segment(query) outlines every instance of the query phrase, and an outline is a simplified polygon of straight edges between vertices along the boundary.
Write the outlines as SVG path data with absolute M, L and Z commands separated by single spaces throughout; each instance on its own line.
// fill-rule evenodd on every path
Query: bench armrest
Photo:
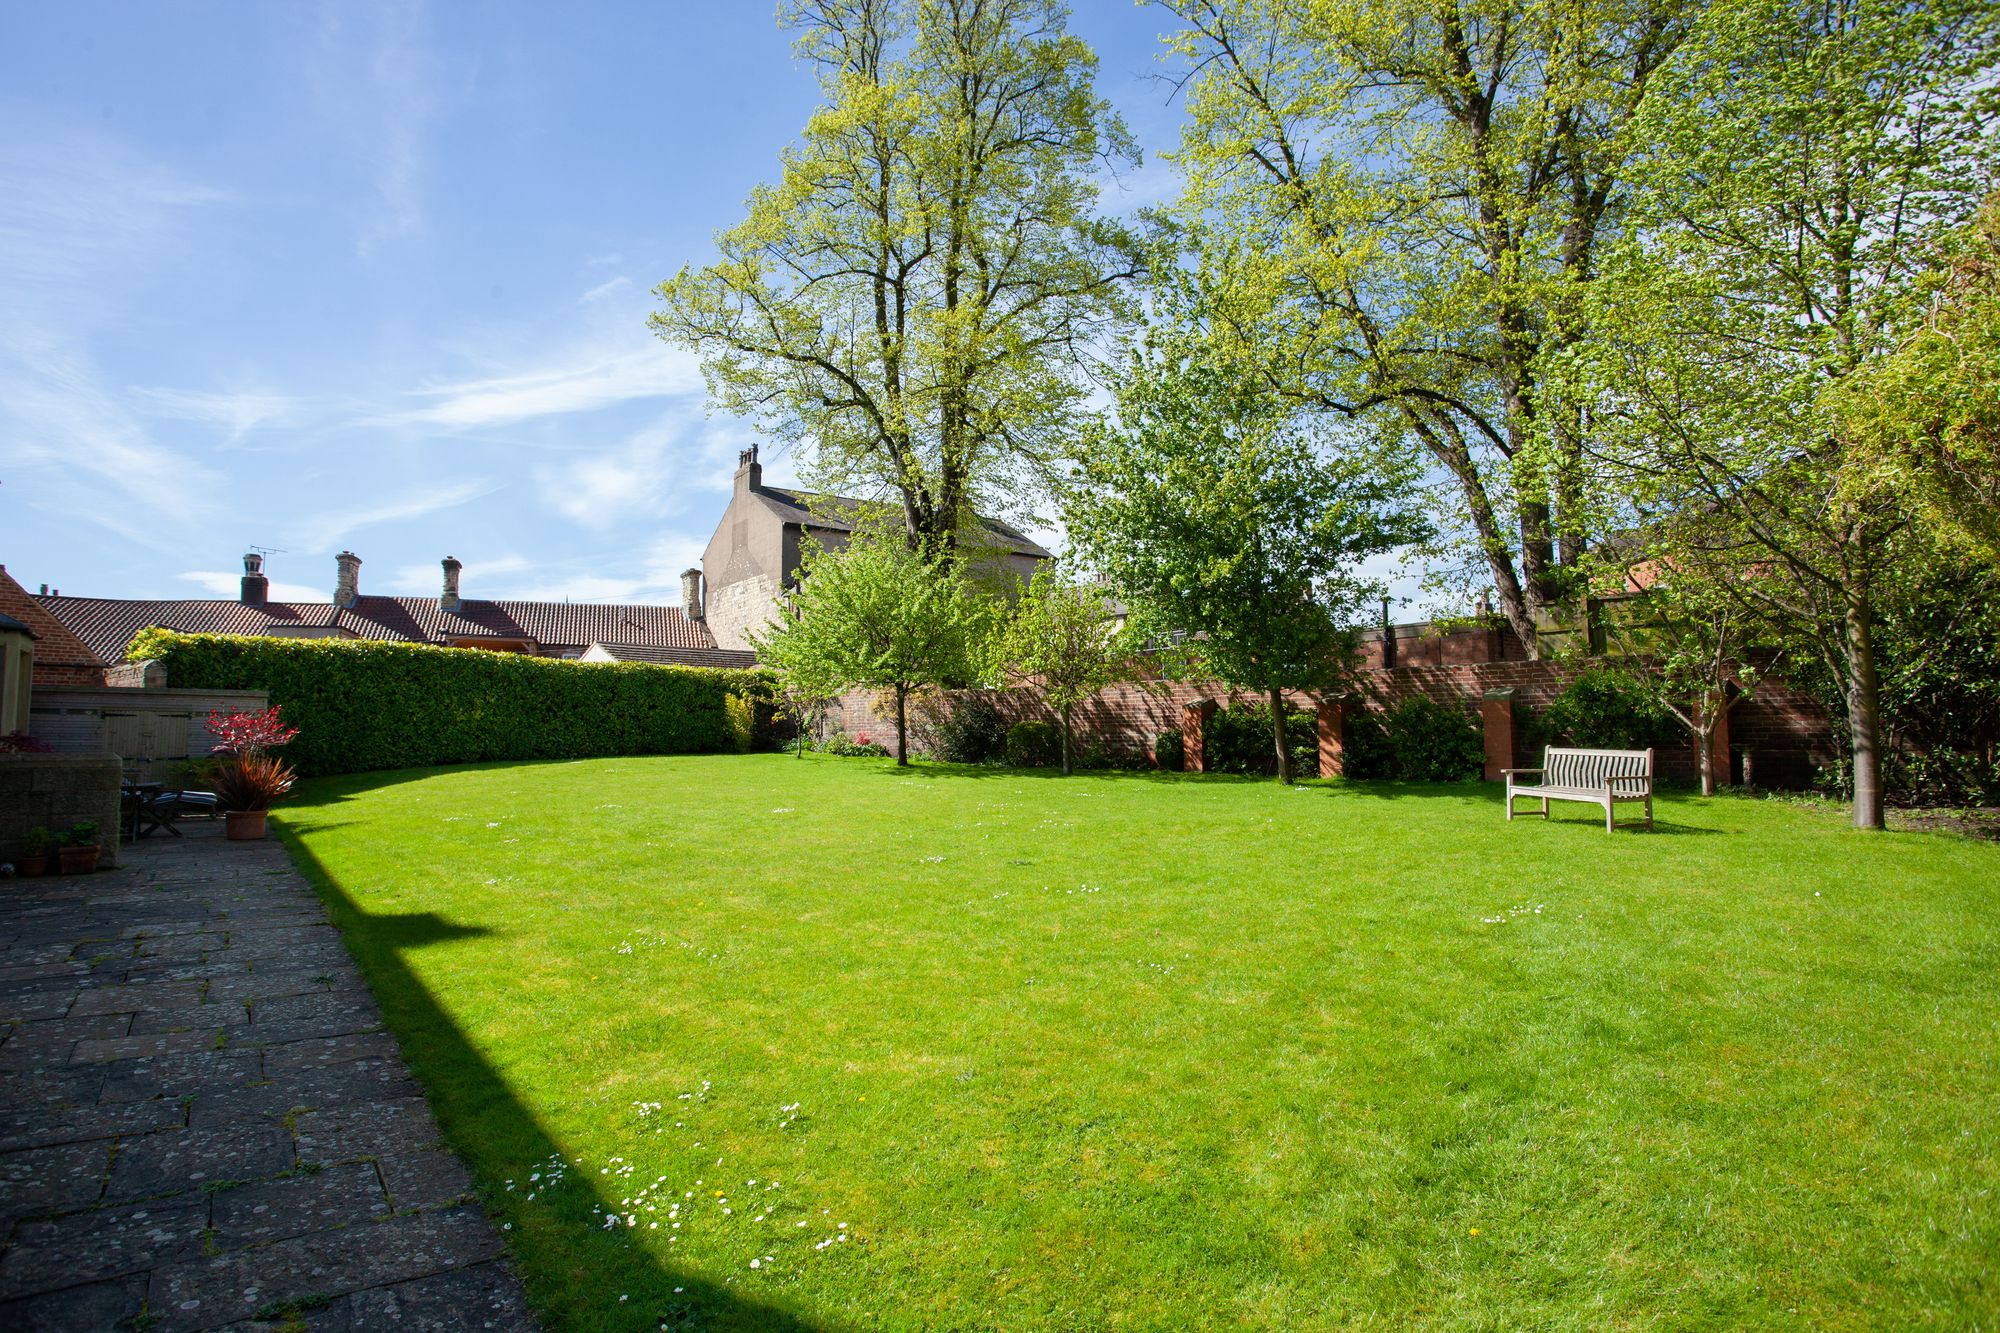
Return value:
M 1503 774 L 1515 774 L 1542 773 L 1546 770 L 1541 767 L 1536 767 L 1532 768 L 1504 768 L 1499 771 Z

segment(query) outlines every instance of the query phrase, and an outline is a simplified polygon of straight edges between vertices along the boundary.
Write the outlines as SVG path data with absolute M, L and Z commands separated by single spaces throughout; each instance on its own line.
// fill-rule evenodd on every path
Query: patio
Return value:
M 511 1329 L 532 1327 L 520 1290 L 461 1164 L 442 1145 L 431 1113 L 324 909 L 275 842 L 228 844 L 217 821 L 127 845 L 119 870 L 84 876 L 8 881 L 0 939 L 0 1326 L 12 1329 L 206 1329 L 261 1319 L 319 1328 Z

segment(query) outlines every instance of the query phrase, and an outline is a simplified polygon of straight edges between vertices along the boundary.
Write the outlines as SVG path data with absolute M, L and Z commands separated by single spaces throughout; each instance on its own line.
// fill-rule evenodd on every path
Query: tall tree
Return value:
M 898 524 L 876 520 L 857 529 L 846 544 L 831 551 L 810 543 L 802 555 L 802 576 L 786 615 L 766 633 L 750 635 L 761 661 L 806 690 L 831 692 L 858 685 L 890 691 L 894 699 L 898 766 L 908 764 L 907 700 L 912 693 L 927 686 L 964 682 L 975 676 L 990 629 L 992 601 L 969 590 L 958 559 L 915 549 L 905 540 Z
M 1990 196 L 1974 223 L 1944 237 L 1937 250 L 1938 289 L 1922 322 L 1893 352 L 1829 387 L 1827 402 L 1838 418 L 1840 431 L 1854 440 L 1858 464 L 1847 479 L 1848 489 L 1895 493 L 1915 501 L 1946 541 L 1965 548 L 1989 566 L 2000 569 L 2000 195 Z
M 1128 313 L 1124 286 L 1139 253 L 1123 227 L 1092 215 L 1101 166 L 1138 160 L 1125 128 L 1093 90 L 1096 59 L 1054 0 L 798 0 L 782 9 L 802 56 L 817 68 L 825 100 L 784 160 L 779 182 L 753 192 L 745 220 L 719 235 L 716 263 L 682 271 L 658 289 L 657 333 L 700 354 L 714 401 L 808 447 L 810 471 L 831 489 L 863 488 L 899 496 L 912 543 L 946 548 L 974 506 L 1015 510 L 1070 452 L 1085 389 L 1084 371 L 1094 338 Z
M 1228 684 L 1260 692 L 1271 701 L 1278 781 L 1292 781 L 1283 691 L 1325 688 L 1347 681 L 1354 659 L 1353 627 L 1378 590 L 1360 571 L 1362 561 L 1423 535 L 1404 507 L 1408 477 L 1362 453 L 1329 449 L 1294 406 L 1271 396 L 1255 376 L 1192 339 L 1170 337 L 1133 362 L 1118 395 L 1119 422 L 1094 439 L 1069 514 L 1071 537 L 1145 621 L 1199 640 L 1202 669 Z
M 1540 392 L 1546 358 L 1588 332 L 1576 319 L 1577 294 L 1595 275 L 1598 243 L 1615 225 L 1632 112 L 1686 30 L 1690 0 L 1323 0 L 1164 0 L 1188 25 L 1168 40 L 1192 63 L 1183 162 L 1190 181 L 1181 212 L 1198 223 L 1212 267 L 1229 275 L 1238 318 L 1269 340 L 1268 387 L 1296 402 L 1416 444 L 1442 478 L 1441 507 L 1531 654 L 1541 613 L 1568 595 L 1591 530 L 1586 415 L 1551 413 Z
M 1048 707 L 1057 714 L 1061 730 L 1062 773 L 1068 777 L 1073 771 L 1073 710 L 1115 680 L 1124 656 L 1110 617 L 1107 596 L 1101 586 L 1074 581 L 1053 565 L 1045 565 L 1032 577 L 995 642 L 995 659 L 1001 671 L 1039 691 Z
M 1704 514 L 1672 558 L 1684 567 L 1707 566 L 1718 585 L 1813 641 L 1843 688 L 1858 827 L 1882 827 L 1880 688 L 1874 634 L 1876 587 L 1923 544 L 1899 540 L 1917 509 L 1891 490 L 1847 484 L 1857 468 L 1856 438 L 1831 404 L 1832 389 L 1893 351 L 1922 313 L 1926 230 L 1962 222 L 1976 209 L 1990 179 L 1996 13 L 1986 0 L 1712 0 L 1697 31 L 1652 85 L 1633 129 L 1645 152 L 1635 167 L 1631 234 L 1608 254 L 1593 290 L 1595 339 L 1576 358 L 1592 369 L 1568 400 L 1590 404 L 1600 447 L 1621 459 L 1641 510 Z

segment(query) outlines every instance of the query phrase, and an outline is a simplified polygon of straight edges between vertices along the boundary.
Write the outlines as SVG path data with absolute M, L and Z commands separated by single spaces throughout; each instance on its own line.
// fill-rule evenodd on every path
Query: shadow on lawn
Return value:
M 291 829 L 278 827 L 281 840 L 296 865 L 318 891 L 363 972 L 415 1075 L 425 1088 L 446 1139 L 475 1170 L 479 1157 L 467 1149 L 476 1141 L 492 1156 L 512 1162 L 523 1175 L 532 1165 L 567 1156 L 412 971 L 404 954 L 434 944 L 486 934 L 483 928 L 462 926 L 429 912 L 377 915 L 363 910 Z M 591 1214 L 592 1205 L 614 1212 L 613 1204 L 579 1171 L 568 1197 L 558 1204 L 561 1226 L 580 1232 L 590 1253 L 577 1259 L 510 1246 L 510 1253 L 537 1307 L 574 1323 L 589 1322 L 579 1307 L 587 1303 L 598 1307 L 598 1317 L 613 1325 L 621 1317 L 633 1329 L 721 1326 L 809 1333 L 817 1327 L 692 1273 L 667 1267 L 640 1246 L 605 1237 Z M 498 1180 L 481 1181 L 483 1196 L 497 1200 Z M 616 1293 L 631 1293 L 631 1302 L 603 1311 Z M 308 808 L 345 797 L 301 801 Z

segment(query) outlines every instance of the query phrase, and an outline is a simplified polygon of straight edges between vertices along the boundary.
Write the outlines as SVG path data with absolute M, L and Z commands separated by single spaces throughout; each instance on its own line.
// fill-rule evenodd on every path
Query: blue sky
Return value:
M 674 602 L 725 501 L 737 451 L 757 437 L 745 423 L 707 414 L 696 362 L 649 334 L 650 289 L 684 263 L 700 263 L 803 124 L 817 93 L 763 0 L 553 6 L 539 3 L 38 4 L 0 3 L 0 561 L 22 584 L 96 596 L 234 596 L 243 551 L 265 545 L 276 597 L 326 600 L 343 546 L 363 556 L 362 591 L 435 595 L 443 555 L 460 557 L 467 596 Z M 1119 211 L 1164 195 L 1180 111 L 1154 77 L 1165 12 L 1115 0 L 1080 0 L 1072 25 L 1102 57 L 1100 84 L 1147 150 L 1147 164 L 1106 200 Z M 790 466 L 766 450 L 767 477 L 786 480 Z

